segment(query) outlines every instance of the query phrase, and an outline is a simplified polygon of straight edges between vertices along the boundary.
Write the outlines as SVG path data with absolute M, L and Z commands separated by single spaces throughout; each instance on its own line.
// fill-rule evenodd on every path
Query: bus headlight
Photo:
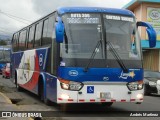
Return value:
M 60 83 L 62 89 L 69 90 L 78 91 L 83 87 L 83 83 L 79 82 L 69 81 L 70 80 L 59 79 Z
M 139 81 L 135 82 L 131 82 L 127 84 L 128 89 L 132 91 L 139 90 L 143 89 L 143 81 Z
M 143 94 L 137 94 L 137 98 L 139 99 L 143 98 Z

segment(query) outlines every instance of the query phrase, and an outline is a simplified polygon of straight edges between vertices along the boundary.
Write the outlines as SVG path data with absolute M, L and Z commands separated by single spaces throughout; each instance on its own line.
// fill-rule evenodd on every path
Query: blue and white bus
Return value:
M 62 7 L 57 10 L 15 33 L 14 32 L 12 43 L 13 48 L 11 57 L 12 77 L 17 87 L 26 89 L 36 94 L 47 103 L 51 101 L 59 104 L 64 103 L 103 103 L 110 106 L 114 102 L 130 102 L 141 103 L 143 100 L 143 75 L 142 54 L 139 34 L 138 33 L 137 27 L 140 26 L 146 27 L 148 35 L 150 47 L 154 47 L 156 43 L 156 33 L 150 24 L 143 22 L 137 22 L 133 13 L 127 10 L 121 9 L 116 9 L 92 7 Z
M 10 54 L 11 50 L 10 47 L 6 46 L 0 46 L 0 74 L 2 74 L 2 69 L 5 65 L 5 64 L 10 62 Z

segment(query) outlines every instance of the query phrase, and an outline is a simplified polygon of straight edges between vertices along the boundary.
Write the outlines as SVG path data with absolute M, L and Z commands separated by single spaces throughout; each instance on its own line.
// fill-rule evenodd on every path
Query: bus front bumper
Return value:
M 60 87 L 59 82 L 57 82 L 57 87 L 58 85 L 57 92 L 57 103 L 94 103 L 111 102 L 132 102 L 139 103 L 143 102 L 143 89 L 141 90 L 131 91 L 127 88 L 126 84 L 128 83 L 108 83 L 100 82 L 94 83 L 92 82 L 88 83 L 84 83 L 84 84 L 83 88 L 79 91 L 75 91 L 65 90 Z

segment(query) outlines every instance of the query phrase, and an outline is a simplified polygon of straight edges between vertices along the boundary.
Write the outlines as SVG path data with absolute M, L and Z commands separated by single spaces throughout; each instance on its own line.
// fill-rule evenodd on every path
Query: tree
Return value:
M 3 40 L 0 40 L 0 45 L 7 45 L 7 42 Z

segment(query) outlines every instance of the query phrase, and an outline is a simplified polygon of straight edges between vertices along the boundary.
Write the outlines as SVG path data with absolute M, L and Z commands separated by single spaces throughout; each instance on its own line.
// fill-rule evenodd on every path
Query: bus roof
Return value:
M 57 11 L 58 14 L 61 15 L 65 14 L 66 13 L 71 13 L 72 11 L 72 13 L 76 12 L 74 13 L 81 12 L 100 13 L 105 13 L 118 15 L 116 14 L 121 15 L 122 15 L 134 17 L 134 14 L 130 11 L 126 9 L 121 9 L 111 8 L 95 7 L 61 7 L 59 8 L 55 11 L 45 16 L 38 20 L 37 20 L 31 24 L 19 30 L 13 34 L 13 35 L 18 32 L 24 29 L 25 29 L 33 24 L 34 24 L 39 21 L 46 18 L 47 17 L 51 15 Z
M 129 16 L 133 17 L 134 15 L 131 11 L 124 9 L 109 8 L 97 7 L 61 7 L 60 9 L 59 7 L 57 11 L 59 15 L 61 15 L 67 13 L 72 13 L 76 12 L 74 13 L 81 12 L 85 12 L 100 13 L 104 13 L 113 14 L 117 14 Z

